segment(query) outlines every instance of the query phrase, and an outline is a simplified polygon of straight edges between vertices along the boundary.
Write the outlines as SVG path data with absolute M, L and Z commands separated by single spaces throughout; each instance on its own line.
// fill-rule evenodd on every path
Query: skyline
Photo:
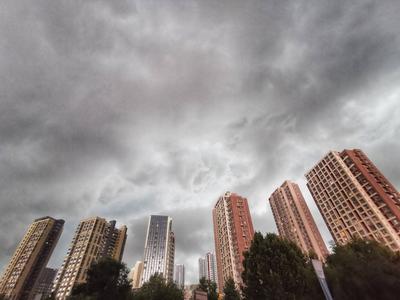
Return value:
M 214 249 L 211 209 L 219 197 L 228 190 L 247 197 L 255 229 L 262 232 L 277 232 L 268 202 L 269 195 L 286 179 L 298 183 L 326 243 L 332 239 L 306 187 L 304 174 L 331 149 L 361 148 L 395 186 L 399 190 L 400 122 L 400 68 L 398 62 L 400 50 L 399 1 L 298 1 L 291 3 L 264 1 L 250 3 L 194 1 L 127 1 L 88 1 L 81 5 L 72 3 L 7 1 L 2 4 L 0 59 L 0 179 L 0 267 L 2 272 L 31 221 L 46 215 L 65 220 L 64 230 L 48 266 L 59 268 L 79 220 L 93 216 L 115 220 L 128 226 L 128 237 L 123 260 L 129 267 L 142 258 L 148 217 L 152 214 L 167 215 L 173 217 L 176 240 L 176 262 L 186 265 L 186 282 L 197 282 L 197 257 Z
M 167 216 L 157 215 L 151 214 L 153 215 L 148 216 L 148 224 L 147 229 L 150 223 L 151 217 L 162 217 L 170 219 L 170 223 L 173 219 L 173 218 Z M 334 241 L 331 234 L 328 235 L 332 239 L 327 244 L 326 240 L 323 236 L 325 245 L 330 249 L 331 245 L 329 244 Z M 315 211 L 311 214 L 317 213 L 317 216 L 312 216 L 317 219 L 322 218 L 321 214 L 317 211 L 316 213 Z M 94 218 L 99 218 L 98 216 L 96 217 L 86 217 L 78 223 L 81 223 L 87 220 Z M 279 232 L 275 223 L 275 231 L 266 231 L 269 232 L 273 232 L 279 235 Z M 60 268 L 60 266 L 51 266 L 50 264 L 46 267 L 53 268 Z M 230 192 L 225 192 L 224 194 L 219 197 L 218 196 L 218 201 L 224 195 Z M 311 206 L 315 206 L 316 204 L 314 198 Z M 194 282 L 188 282 L 189 285 L 194 283 L 198 283 L 199 282 L 195 280 Z M 135 270 L 134 269 L 133 267 L 126 264 L 130 268 L 132 267 L 131 271 Z M 325 154 L 327 155 L 333 151 L 331 149 L 330 151 Z M 327 228 L 325 223 L 323 223 L 323 227 Z M 319 160 L 319 161 L 315 163 L 315 165 L 319 163 L 322 159 Z M 321 231 L 321 228 L 317 226 L 318 230 Z M 214 252 L 215 248 L 209 251 Z M 307 202 L 307 207 L 311 205 Z M 250 215 L 252 215 L 251 208 L 250 210 Z M 173 271 L 175 275 L 175 266 Z M 255 231 L 259 231 L 256 227 Z M 268 197 L 267 199 L 267 203 L 269 201 Z M 123 258 L 123 262 L 126 263 L 124 259 Z M 50 257 L 50 262 L 52 258 L 53 257 Z M 285 180 L 285 182 L 288 182 L 288 180 Z M 122 249 L 122 252 L 124 252 L 124 249 Z M 43 217 L 42 217 L 38 219 L 45 218 Z M 271 213 L 272 213 L 272 209 L 270 208 L 271 209 Z M 112 221 L 110 222 L 114 222 L 116 221 Z M 346 151 L 348 150 L 343 150 Z M 262 232 L 265 233 L 267 232 Z M 57 249 L 57 244 L 56 247 Z M 181 265 L 183 264 L 178 264 Z M 199 271 L 198 269 L 197 272 Z

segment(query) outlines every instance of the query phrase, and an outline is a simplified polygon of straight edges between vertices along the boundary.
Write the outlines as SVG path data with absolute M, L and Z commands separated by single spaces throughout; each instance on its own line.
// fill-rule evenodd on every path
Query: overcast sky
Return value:
M 211 210 L 218 197 L 228 189 L 248 198 L 255 229 L 264 233 L 277 231 L 267 198 L 287 178 L 299 183 L 326 241 L 332 240 L 305 185 L 304 174 L 330 150 L 361 147 L 396 187 L 400 188 L 400 1 L 379 0 L 213 1 L 202 0 L 170 1 L 132 1 L 8 0 L 0 2 L 0 267 L 4 268 L 32 219 L 47 215 L 66 220 L 64 231 L 50 262 L 51 267 L 59 267 L 80 219 L 96 215 L 128 225 L 128 238 L 123 259 L 130 268 L 142 257 L 148 217 L 151 213 L 171 215 L 176 236 L 176 263 L 185 263 L 187 282 L 197 282 L 197 259 L 208 251 L 214 251 Z

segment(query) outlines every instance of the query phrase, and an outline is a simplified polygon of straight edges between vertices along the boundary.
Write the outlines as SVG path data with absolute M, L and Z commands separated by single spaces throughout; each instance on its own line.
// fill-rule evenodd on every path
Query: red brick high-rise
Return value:
M 294 242 L 306 253 L 314 252 L 320 260 L 324 260 L 328 254 L 328 251 L 309 209 L 297 184 L 290 181 L 285 181 L 282 185 L 273 192 L 269 199 L 274 217 L 280 236 L 290 240 Z
M 340 244 L 346 243 L 353 237 L 359 237 L 378 241 L 395 251 L 400 251 L 400 194 L 396 189 L 385 177 L 360 149 L 346 150 L 341 152 L 331 151 L 316 164 L 306 175 L 308 183 L 307 185 L 335 241 Z
M 222 289 L 226 280 L 232 277 L 236 285 L 242 284 L 241 274 L 244 268 L 242 264 L 244 257 L 243 252 L 248 250 L 254 235 L 254 231 L 251 217 L 248 206 L 247 199 L 233 193 L 227 192 L 219 198 L 213 210 L 213 215 L 214 233 L 217 267 L 218 288 Z

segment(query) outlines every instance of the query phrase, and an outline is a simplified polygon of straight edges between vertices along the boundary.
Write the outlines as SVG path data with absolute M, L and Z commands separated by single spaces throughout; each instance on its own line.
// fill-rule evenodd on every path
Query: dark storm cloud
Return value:
M 99 215 L 128 225 L 128 239 L 124 260 L 131 266 L 142 257 L 148 216 L 152 214 L 170 214 L 173 218 L 177 241 L 176 263 L 185 263 L 190 283 L 196 280 L 197 258 L 213 248 L 211 209 L 219 195 L 228 189 L 248 197 L 256 229 L 264 232 L 276 229 L 266 200 L 271 192 L 287 178 L 299 183 L 328 242 L 330 238 L 305 186 L 303 174 L 329 150 L 358 147 L 363 149 L 396 186 L 400 187 L 400 175 L 396 166 L 400 151 L 400 67 L 399 1 L 161 1 L 41 1 L 4 1 L 0 5 L 0 188 L 0 267 L 5 265 L 27 226 L 35 218 L 46 215 L 67 219 L 65 230 L 51 262 L 54 267 L 58 266 L 79 220 L 90 215 Z

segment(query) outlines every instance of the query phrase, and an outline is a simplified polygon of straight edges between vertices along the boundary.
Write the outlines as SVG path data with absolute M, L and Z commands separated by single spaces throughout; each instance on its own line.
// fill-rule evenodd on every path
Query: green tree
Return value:
M 86 283 L 80 284 L 73 288 L 71 295 L 68 299 L 71 300 L 105 300 L 114 299 L 123 300 L 128 299 L 131 295 L 131 285 L 128 279 L 128 275 L 129 271 L 124 264 L 109 258 L 104 258 L 97 262 L 92 264 L 87 272 L 87 278 Z
M 183 300 L 184 298 L 182 290 L 177 287 L 174 283 L 170 282 L 166 282 L 164 278 L 159 274 L 155 274 L 150 278 L 148 282 L 144 283 L 140 289 L 134 293 L 133 299 L 136 300 Z
M 204 291 L 204 292 L 208 292 L 208 283 L 206 278 L 204 277 L 203 277 L 199 280 L 199 284 L 198 289 Z
M 208 300 L 218 300 L 218 296 L 217 287 L 216 283 L 212 281 L 208 281 Z
M 279 237 L 275 234 L 269 233 L 264 237 L 261 233 L 257 232 L 254 236 L 250 249 L 244 253 L 244 257 L 242 278 L 244 283 L 243 294 L 247 300 L 272 299 L 278 299 L 283 300 L 288 299 L 323 299 L 322 291 L 318 287 L 318 283 L 308 258 L 304 255 L 300 249 L 295 243 Z
M 232 278 L 229 278 L 225 283 L 223 291 L 224 295 L 224 300 L 240 300 L 240 294 L 236 288 L 234 281 Z
M 218 300 L 217 286 L 215 282 L 208 280 L 207 281 L 205 277 L 202 277 L 199 282 L 199 286 L 198 289 L 203 291 L 207 293 L 207 299 L 210 300 Z
M 398 299 L 400 294 L 400 258 L 399 253 L 394 253 L 388 248 L 375 241 L 356 239 L 344 245 L 338 245 L 333 248 L 333 254 L 328 257 L 325 271 L 328 283 L 334 298 L 339 300 L 354 299 L 362 299 L 366 300 L 378 299 L 383 300 L 388 299 Z

